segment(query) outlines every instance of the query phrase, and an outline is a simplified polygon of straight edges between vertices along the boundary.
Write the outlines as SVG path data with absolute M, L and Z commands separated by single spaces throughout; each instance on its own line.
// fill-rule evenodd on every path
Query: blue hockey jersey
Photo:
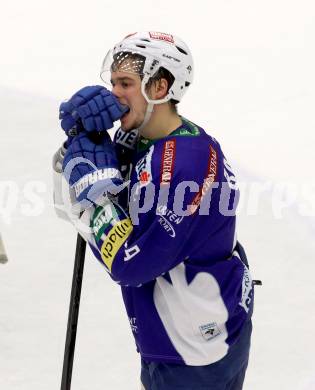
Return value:
M 217 141 L 198 126 L 182 117 L 182 125 L 167 137 L 153 141 L 138 137 L 134 131 L 128 133 L 118 130 L 115 141 L 122 172 L 129 184 L 119 195 L 117 202 L 108 203 L 95 209 L 91 221 L 94 241 L 91 246 L 96 257 L 106 268 L 114 280 L 120 284 L 127 313 L 138 351 L 145 360 L 192 365 L 205 365 L 218 361 L 226 355 L 230 347 L 237 339 L 244 323 L 251 314 L 253 301 L 252 281 L 247 267 L 236 250 L 235 214 L 239 193 L 234 175 Z

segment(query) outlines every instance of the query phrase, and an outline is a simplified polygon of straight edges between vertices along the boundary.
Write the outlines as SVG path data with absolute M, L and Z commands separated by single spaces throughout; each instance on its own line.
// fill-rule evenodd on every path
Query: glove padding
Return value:
M 68 136 L 74 135 L 83 129 L 87 131 L 87 132 L 96 131 L 100 132 L 112 128 L 114 122 L 120 118 L 123 114 L 129 111 L 129 108 L 120 104 L 118 100 L 110 91 L 103 87 L 97 85 L 95 86 L 88 86 L 81 89 L 73 95 L 69 101 L 61 103 L 59 110 L 59 119 L 61 119 L 61 126 Z
M 99 198 L 107 192 L 115 191 L 119 185 L 123 183 L 119 169 L 119 166 L 114 146 L 108 133 L 104 132 L 100 134 L 96 133 L 89 133 L 83 132 L 76 136 L 66 151 L 63 163 L 63 174 L 70 185 L 75 191 L 76 198 L 85 209 L 95 203 Z

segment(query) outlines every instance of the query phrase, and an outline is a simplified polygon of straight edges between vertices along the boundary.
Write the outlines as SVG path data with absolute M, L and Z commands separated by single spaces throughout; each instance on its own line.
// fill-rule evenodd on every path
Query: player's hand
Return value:
M 83 129 L 88 132 L 97 131 L 99 132 L 107 130 L 113 127 L 113 123 L 129 110 L 129 108 L 120 104 L 118 100 L 110 91 L 103 87 L 98 85 L 94 86 L 88 86 L 81 89 L 72 96 L 68 101 L 61 103 L 59 110 L 59 119 L 61 119 L 61 126 L 68 136 L 72 136 L 77 134 Z
M 123 183 L 121 176 L 114 146 L 107 132 L 99 133 L 92 133 L 82 132 L 73 139 L 66 152 L 63 163 L 63 174 L 70 185 L 75 191 L 76 198 L 85 209 L 95 203 L 103 194 L 109 191 L 114 191 L 117 187 Z

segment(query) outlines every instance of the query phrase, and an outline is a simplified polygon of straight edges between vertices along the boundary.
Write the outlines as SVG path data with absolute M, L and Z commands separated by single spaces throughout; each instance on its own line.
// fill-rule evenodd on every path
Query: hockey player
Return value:
M 55 175 L 69 184 L 72 206 L 75 199 L 79 207 L 80 217 L 75 225 L 88 242 L 95 256 L 114 280 L 121 285 L 122 295 L 138 352 L 141 356 L 141 381 L 146 390 L 194 389 L 229 390 L 242 389 L 249 354 L 253 300 L 252 282 L 242 248 L 235 238 L 235 210 L 239 195 L 235 177 L 217 141 L 196 124 L 178 114 L 177 106 L 193 79 L 194 66 L 190 50 L 183 41 L 173 35 L 155 32 L 140 32 L 126 37 L 109 52 L 103 63 L 101 75 L 102 79 L 111 83 L 111 92 L 103 87 L 93 86 L 82 89 L 60 108 L 61 125 L 68 137 L 63 148 L 58 151 L 54 159 Z M 119 118 L 121 125 L 112 142 L 106 131 Z M 55 203 L 66 203 L 57 185 L 55 189 Z

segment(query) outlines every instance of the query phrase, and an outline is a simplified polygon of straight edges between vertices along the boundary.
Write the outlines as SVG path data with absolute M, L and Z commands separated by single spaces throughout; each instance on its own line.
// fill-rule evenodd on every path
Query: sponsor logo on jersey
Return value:
M 139 176 L 139 181 L 140 179 L 141 184 L 146 184 L 150 181 L 151 177 L 150 173 L 147 171 L 142 171 Z
M 165 141 L 164 147 L 162 161 L 160 184 L 162 185 L 170 183 L 173 174 L 175 158 L 176 145 L 176 141 L 175 140 Z
M 204 183 L 190 205 L 190 210 L 192 214 L 196 211 L 203 199 L 205 195 L 210 189 L 212 185 L 216 179 L 217 173 L 217 153 L 215 149 L 210 145 L 210 153 L 208 169 L 207 175 L 204 181 Z
M 103 206 L 98 206 L 95 211 L 92 220 L 92 229 L 95 236 L 96 241 L 100 240 L 100 239 L 106 228 L 116 220 L 117 220 L 122 213 L 119 209 L 116 209 L 112 203 L 109 203 Z
M 216 337 L 221 334 L 221 332 L 216 322 L 212 322 L 204 325 L 199 326 L 200 331 L 202 335 L 206 341 L 210 340 Z
M 106 236 L 101 248 L 101 256 L 103 261 L 109 270 L 111 271 L 113 261 L 118 251 L 123 245 L 126 240 L 131 233 L 133 228 L 130 218 L 117 222 L 113 227 Z
M 121 175 L 119 171 L 115 168 L 104 168 L 106 169 L 101 169 L 88 174 L 84 176 L 78 181 L 73 185 L 77 197 L 87 188 L 91 185 L 92 185 L 99 181 L 103 180 L 114 179 L 118 178 L 121 179 Z
M 176 233 L 175 226 L 180 224 L 185 216 L 179 216 L 174 212 L 173 211 L 166 208 L 166 206 L 158 206 L 157 211 L 157 215 L 159 216 L 159 220 L 158 221 L 160 224 L 164 229 L 172 238 L 176 238 Z
M 174 45 L 174 39 L 172 35 L 166 33 L 158 32 L 149 32 L 149 34 L 152 39 L 165 41 L 166 42 L 173 43 Z
M 247 313 L 249 312 L 250 306 L 252 299 L 253 295 L 252 280 L 248 269 L 244 264 L 244 271 L 242 283 L 242 296 L 241 301 L 239 304 L 245 311 Z
M 144 157 L 139 160 L 136 165 L 135 168 L 137 175 L 138 180 L 140 183 L 141 187 L 145 186 L 150 182 L 152 181 L 151 163 L 152 159 L 152 155 L 154 150 L 154 146 L 152 145 L 151 147 Z
M 130 132 L 126 132 L 119 128 L 115 136 L 115 142 L 129 149 L 134 149 L 137 139 L 138 131 L 136 130 L 131 130 Z
M 233 190 L 238 190 L 238 186 L 235 175 L 234 174 L 231 167 L 225 158 L 223 159 L 224 167 L 224 175 L 230 188 Z
M 138 328 L 136 324 L 137 322 L 136 317 L 129 317 L 129 321 L 132 331 L 132 332 L 136 333 L 138 332 Z

